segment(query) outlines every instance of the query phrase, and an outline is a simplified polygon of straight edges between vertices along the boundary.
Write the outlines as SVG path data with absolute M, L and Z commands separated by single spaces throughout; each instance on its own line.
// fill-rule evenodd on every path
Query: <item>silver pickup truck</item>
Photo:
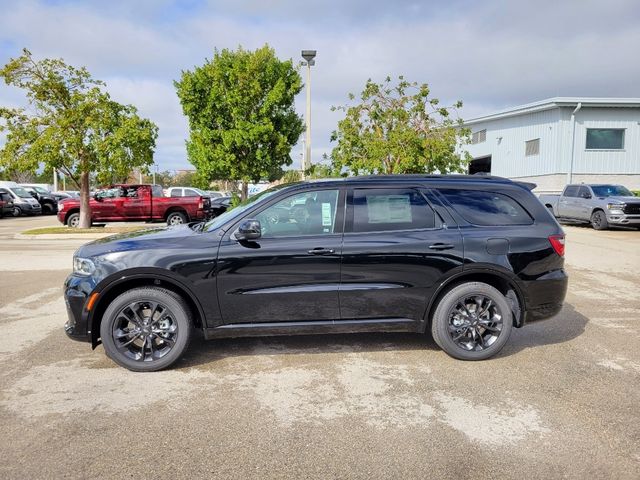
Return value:
M 567 185 L 561 195 L 540 195 L 539 199 L 553 214 L 559 220 L 590 223 L 595 230 L 604 230 L 615 225 L 640 227 L 640 197 L 636 197 L 625 186 L 608 184 L 576 184 Z

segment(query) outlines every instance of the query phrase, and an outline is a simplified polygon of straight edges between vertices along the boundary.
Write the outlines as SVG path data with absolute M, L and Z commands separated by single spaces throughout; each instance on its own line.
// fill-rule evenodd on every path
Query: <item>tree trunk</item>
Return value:
M 80 217 L 79 228 L 89 228 L 91 225 L 91 212 L 89 192 L 89 172 L 82 172 L 80 178 Z
M 248 182 L 246 181 L 242 181 L 241 198 L 242 201 L 245 201 L 248 197 Z

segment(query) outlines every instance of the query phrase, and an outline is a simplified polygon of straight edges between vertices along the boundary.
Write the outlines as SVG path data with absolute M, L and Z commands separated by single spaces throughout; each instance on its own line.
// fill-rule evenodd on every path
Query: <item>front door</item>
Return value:
M 434 210 L 423 192 L 416 188 L 399 187 L 395 188 L 354 188 L 348 195 L 347 219 L 343 243 L 343 255 L 340 296 L 341 318 L 345 320 L 354 319 L 410 319 L 418 321 L 423 319 L 427 303 L 445 273 L 455 268 L 461 268 L 463 261 L 462 238 L 456 226 L 446 226 L 444 221 Z
M 255 241 L 236 241 L 232 235 L 233 228 L 225 234 L 220 244 L 218 258 L 217 289 L 222 318 L 225 324 L 325 320 L 339 319 L 338 291 L 340 279 L 340 265 L 344 208 L 344 194 L 338 189 L 318 189 L 295 193 L 273 202 L 251 217 L 261 222 L 262 237 Z

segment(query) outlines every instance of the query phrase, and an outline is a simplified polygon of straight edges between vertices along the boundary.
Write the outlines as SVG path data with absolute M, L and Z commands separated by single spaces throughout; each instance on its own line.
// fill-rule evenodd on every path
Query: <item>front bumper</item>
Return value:
M 525 300 L 525 314 L 523 324 L 534 322 L 550 318 L 556 315 L 562 309 L 568 286 L 568 277 L 565 271 L 562 269 L 550 272 L 534 280 L 524 282 Z
M 42 208 L 39 204 L 35 205 L 30 203 L 20 204 L 14 203 L 14 207 L 16 207 L 20 208 L 20 209 L 23 214 L 30 215 L 38 215 L 42 213 Z
M 72 274 L 67 277 L 64 286 L 64 296 L 67 312 L 68 319 L 64 326 L 65 332 L 71 339 L 79 341 L 92 342 L 92 337 L 91 327 L 89 324 L 89 312 L 85 307 L 88 297 L 95 287 L 95 283 L 91 277 L 82 277 Z
M 610 225 L 617 225 L 640 226 L 640 215 L 636 214 L 615 214 L 607 213 L 607 220 Z

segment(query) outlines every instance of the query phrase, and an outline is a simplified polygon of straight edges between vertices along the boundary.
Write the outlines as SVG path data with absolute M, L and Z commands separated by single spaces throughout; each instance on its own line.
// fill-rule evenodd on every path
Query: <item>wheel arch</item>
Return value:
M 80 209 L 78 208 L 73 208 L 66 212 L 65 211 L 64 224 L 64 225 L 68 225 L 68 220 L 71 215 L 75 213 L 80 213 Z
M 163 217 L 166 222 L 168 218 L 172 213 L 182 213 L 186 218 L 188 222 L 190 220 L 190 216 L 186 209 L 184 207 L 178 206 L 173 206 L 169 208 L 168 208 Z
M 87 320 L 90 328 L 91 342 L 94 349 L 99 343 L 101 319 L 109 304 L 119 295 L 134 288 L 147 287 L 161 287 L 174 292 L 181 296 L 189 307 L 193 316 L 193 323 L 196 328 L 203 328 L 205 323 L 205 316 L 203 308 L 195 295 L 185 284 L 176 279 L 159 272 L 146 271 L 140 272 L 119 273 L 117 279 L 102 281 L 103 286 L 96 290 L 99 294 L 98 300 L 92 309 Z
M 472 282 L 481 282 L 492 286 L 501 292 L 505 296 L 512 307 L 513 321 L 514 326 L 518 328 L 522 327 L 525 313 L 525 297 L 523 292 L 516 279 L 505 273 L 495 269 L 484 269 L 465 270 L 446 279 L 439 287 L 435 293 L 431 298 L 426 310 L 424 325 L 425 332 L 430 328 L 433 314 L 442 297 L 452 288 L 463 283 Z M 510 290 L 513 294 L 509 294 Z

